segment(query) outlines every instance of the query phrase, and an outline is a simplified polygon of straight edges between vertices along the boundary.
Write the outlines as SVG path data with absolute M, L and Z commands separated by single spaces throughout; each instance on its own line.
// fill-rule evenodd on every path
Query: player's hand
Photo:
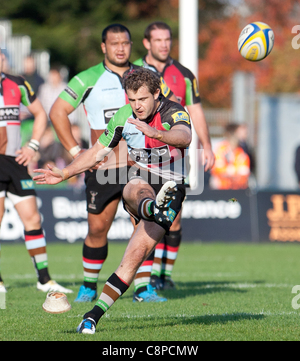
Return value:
M 22 164 L 25 166 L 27 166 L 35 155 L 36 152 L 32 149 L 28 147 L 24 146 L 19 150 L 15 151 L 17 152 L 15 153 L 19 155 L 15 159 L 17 163 L 21 165 Z
M 211 169 L 214 165 L 215 161 L 215 156 L 212 150 L 210 149 L 204 148 L 204 159 L 206 163 L 205 167 L 205 171 L 207 171 Z
M 154 138 L 157 136 L 158 132 L 158 130 L 149 126 L 146 122 L 142 121 L 141 121 L 137 118 L 138 119 L 129 118 L 128 121 L 128 123 L 133 124 L 135 125 L 136 129 L 140 130 L 143 134 L 150 138 Z
M 64 175 L 63 171 L 56 167 L 50 165 L 50 164 L 46 164 L 49 169 L 36 169 L 32 172 L 37 173 L 43 173 L 33 177 L 33 180 L 38 184 L 45 184 L 54 185 L 59 183 L 63 181 L 64 179 Z

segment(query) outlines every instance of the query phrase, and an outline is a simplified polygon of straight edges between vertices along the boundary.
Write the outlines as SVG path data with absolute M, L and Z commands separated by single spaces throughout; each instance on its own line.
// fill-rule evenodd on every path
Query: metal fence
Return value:
M 233 111 L 230 109 L 204 109 L 204 112 L 205 116 L 209 129 L 211 137 L 223 137 L 224 133 L 224 127 L 229 123 L 233 121 Z

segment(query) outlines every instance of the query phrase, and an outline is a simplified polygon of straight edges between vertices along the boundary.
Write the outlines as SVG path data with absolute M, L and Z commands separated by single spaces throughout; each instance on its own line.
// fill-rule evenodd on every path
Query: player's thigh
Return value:
M 41 221 L 35 196 L 26 196 L 18 202 L 14 204 L 14 206 L 17 211 L 22 222 L 26 231 L 27 230 L 37 229 L 41 227 Z
M 107 234 L 115 217 L 120 199 L 120 197 L 115 199 L 114 199 L 109 203 L 107 204 L 101 213 L 97 214 L 92 213 L 88 213 L 88 218 L 89 234 L 92 235 L 98 235 L 96 234 L 102 233 Z

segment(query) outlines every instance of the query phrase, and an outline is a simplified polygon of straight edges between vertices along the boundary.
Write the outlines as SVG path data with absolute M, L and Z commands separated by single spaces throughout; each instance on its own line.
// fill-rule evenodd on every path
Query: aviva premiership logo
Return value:
M 29 91 L 30 95 L 33 96 L 34 94 L 34 92 L 30 84 L 25 80 L 24 82 Z
M 190 120 L 189 116 L 186 112 L 182 111 L 179 111 L 172 115 L 173 120 L 174 118 L 174 123 L 181 121 L 183 121 L 189 124 L 190 124 Z
M 193 85 L 195 96 L 198 97 L 200 95 L 199 92 L 197 84 L 197 80 L 195 78 L 193 81 Z
M 161 82 L 161 90 L 162 94 L 166 97 L 169 95 L 170 91 L 170 90 L 165 81 L 162 77 L 160 78 Z
M 21 180 L 20 183 L 21 181 L 21 186 L 23 190 L 35 189 L 34 188 L 34 182 L 30 179 L 26 180 Z

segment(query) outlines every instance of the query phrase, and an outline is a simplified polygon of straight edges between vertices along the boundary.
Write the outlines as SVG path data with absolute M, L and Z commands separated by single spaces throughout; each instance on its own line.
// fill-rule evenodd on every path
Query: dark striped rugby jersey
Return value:
M 135 61 L 134 64 L 138 65 L 151 70 L 159 74 L 165 81 L 167 85 L 175 95 L 182 106 L 186 106 L 195 104 L 201 102 L 201 101 L 197 84 L 197 80 L 191 71 L 185 67 L 177 61 L 171 58 L 170 57 L 162 73 L 159 73 L 157 69 L 152 65 L 151 65 L 146 62 L 146 56 Z
M 99 141 L 103 146 L 110 148 L 115 148 L 123 137 L 127 144 L 127 147 L 130 158 L 140 167 L 149 170 L 149 171 L 166 179 L 172 179 L 176 181 L 180 181 L 186 176 L 185 161 L 186 150 L 181 148 L 176 148 L 166 144 L 156 139 L 147 137 L 132 124 L 128 123 L 128 119 L 136 117 L 129 104 L 121 108 L 108 123 L 107 130 L 100 136 Z M 167 131 L 179 123 L 191 128 L 190 120 L 189 116 L 181 105 L 165 98 L 161 97 L 161 101 L 159 106 L 153 117 L 147 122 L 150 126 L 159 130 Z
M 20 104 L 23 104 L 28 107 L 36 98 L 35 94 L 30 85 L 23 77 L 10 75 L 3 72 L 0 83 L 0 154 L 16 157 L 16 151 L 21 148 L 20 118 L 19 119 L 20 111 Z

